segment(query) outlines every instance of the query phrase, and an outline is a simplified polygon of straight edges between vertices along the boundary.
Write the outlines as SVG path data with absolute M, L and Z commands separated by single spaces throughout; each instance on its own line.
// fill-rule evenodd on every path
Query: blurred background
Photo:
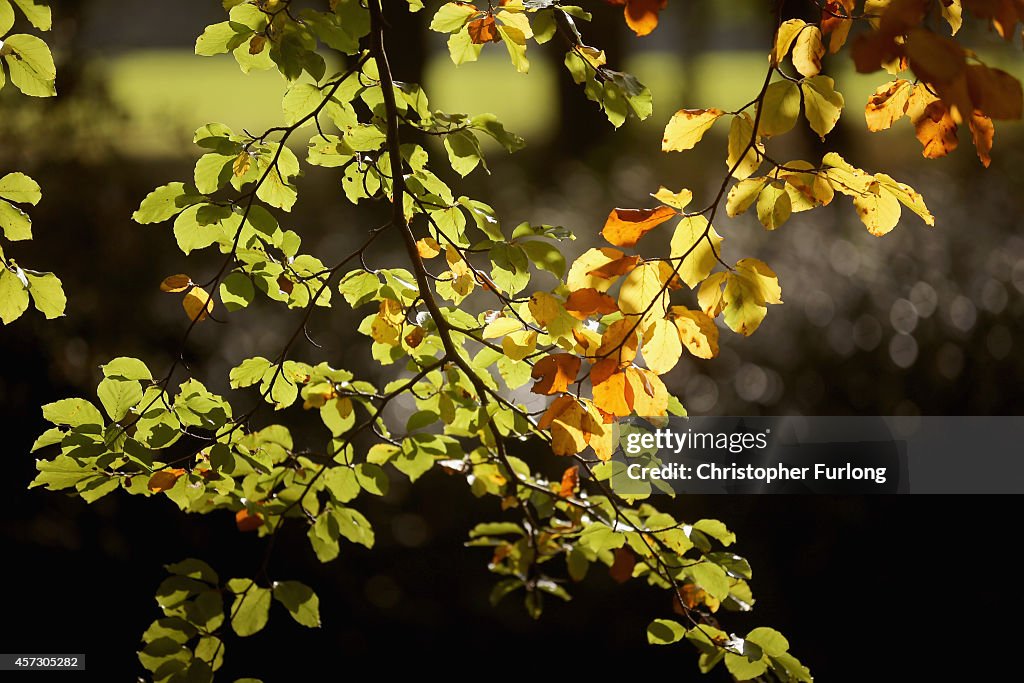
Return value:
M 281 122 L 282 79 L 275 73 L 241 74 L 231 57 L 195 58 L 194 37 L 224 14 L 216 1 L 64 0 L 56 8 L 52 43 L 60 71 L 57 100 L 30 101 L 8 85 L 0 94 L 0 173 L 22 169 L 42 183 L 45 199 L 33 212 L 36 240 L 9 250 L 21 264 L 59 273 L 70 296 L 66 318 L 47 323 L 33 312 L 0 332 L 0 403 L 8 449 L 0 532 L 10 611 L 1 652 L 86 651 L 90 669 L 129 681 L 142 671 L 133 655 L 145 626 L 160 614 L 151 596 L 163 575 L 160 565 L 192 555 L 209 560 L 223 576 L 251 574 L 263 544 L 236 532 L 230 515 L 186 519 L 169 502 L 112 495 L 91 506 L 62 495 L 24 489 L 35 473 L 28 446 L 43 427 L 39 405 L 69 395 L 93 397 L 101 363 L 120 354 L 143 358 L 157 371 L 172 363 L 185 323 L 178 300 L 157 290 L 163 276 L 184 271 L 202 280 L 217 268 L 211 255 L 182 256 L 168 225 L 136 226 L 129 216 L 151 188 L 192 175 L 192 130 L 212 120 L 255 133 Z M 848 104 L 826 147 L 807 130 L 775 143 L 776 158 L 817 160 L 830 148 L 866 170 L 885 172 L 921 191 L 938 222 L 931 230 L 911 213 L 884 239 L 868 235 L 845 196 L 768 234 L 752 216 L 718 220 L 727 260 L 756 255 L 777 270 L 785 298 L 751 339 L 724 333 L 721 356 L 712 362 L 686 360 L 664 379 L 692 414 L 924 415 L 1019 414 L 1024 406 L 1024 253 L 1021 125 L 998 121 L 991 169 L 981 167 L 963 130 L 960 149 L 945 159 L 926 161 L 906 119 L 884 133 L 866 133 L 862 108 L 885 74 L 856 75 L 845 52 L 825 60 Z M 391 13 L 396 78 L 425 84 L 433 107 L 451 112 L 494 113 L 529 144 L 513 157 L 489 148 L 490 176 L 478 171 L 461 185 L 464 193 L 493 204 L 507 227 L 525 220 L 566 226 L 579 237 L 566 247 L 569 260 L 593 245 L 612 206 L 648 206 L 658 185 L 692 188 L 701 207 L 712 197 L 724 174 L 724 125 L 690 153 L 660 154 L 663 125 L 677 108 L 738 107 L 757 94 L 772 29 L 768 0 L 671 1 L 655 34 L 639 40 L 627 32 L 619 10 L 591 1 L 596 21 L 582 28 L 588 43 L 607 50 L 610 66 L 636 74 L 655 94 L 654 116 L 614 132 L 561 66 L 560 46 L 530 47 L 531 74 L 515 74 L 502 46 L 489 46 L 480 62 L 455 68 L 440 36 L 425 31 L 432 11 L 409 16 L 397 1 Z M 226 673 L 294 681 L 296 660 L 308 671 L 330 671 L 350 657 L 384 658 L 399 649 L 427 665 L 449 666 L 465 656 L 482 673 L 517 662 L 527 669 L 570 656 L 574 667 L 604 667 L 616 660 L 672 666 L 684 679 L 700 677 L 687 648 L 647 648 L 645 623 L 670 611 L 665 596 L 638 585 L 618 586 L 596 568 L 569 605 L 550 605 L 541 622 L 533 623 L 514 599 L 491 609 L 486 553 L 461 546 L 474 522 L 496 516 L 490 501 L 474 501 L 460 481 L 432 471 L 413 489 L 396 477 L 388 497 L 361 505 L 378 530 L 373 552 L 347 545 L 336 563 L 319 566 L 299 529 L 284 534 L 275 556 L 274 575 L 305 581 L 320 592 L 324 629 L 304 631 L 276 610 L 266 633 L 228 643 Z M 968 582 L 946 564 L 956 543 L 985 551 L 1003 541 L 1005 498 L 799 498 L 795 497 L 677 499 L 669 507 L 681 517 L 719 517 L 740 535 L 738 550 L 754 565 L 755 612 L 728 619 L 738 632 L 763 623 L 782 629 L 819 680 L 856 680 L 878 673 L 879 625 L 901 628 L 898 661 L 915 666 L 912 644 L 928 645 L 941 623 L 955 624 L 971 606 L 998 610 L 998 582 Z M 304 249 L 330 264 L 384 219 L 379 207 L 355 209 L 341 197 L 338 173 L 312 168 L 300 181 L 300 203 L 281 223 L 303 234 Z M 258 305 L 222 325 L 200 325 L 185 351 L 193 372 L 215 390 L 225 390 L 227 369 L 242 358 L 276 350 L 296 323 L 297 314 Z M 314 317 L 311 329 L 330 363 L 376 378 L 367 345 L 354 331 L 358 315 L 341 309 Z M 965 38 L 987 62 L 1024 77 L 1020 51 L 975 25 Z M 668 232 L 646 237 L 645 253 L 668 251 Z M 386 247 L 372 253 L 375 264 L 401 263 Z M 789 2 L 794 16 L 813 3 Z

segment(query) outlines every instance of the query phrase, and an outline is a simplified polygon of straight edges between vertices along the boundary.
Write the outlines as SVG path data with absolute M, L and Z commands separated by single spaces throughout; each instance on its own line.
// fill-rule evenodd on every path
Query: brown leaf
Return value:
M 853 24 L 852 15 L 855 5 L 855 0 L 839 0 L 826 2 L 822 10 L 821 33 L 829 38 L 829 52 L 834 55 L 845 43 Z
M 568 389 L 568 385 L 575 381 L 581 366 L 581 359 L 574 354 L 560 353 L 547 356 L 536 363 L 531 371 L 531 378 L 538 380 L 531 390 L 534 394 L 551 395 L 563 393 Z
M 593 288 L 586 288 L 571 292 L 565 304 L 565 310 L 571 315 L 579 320 L 583 320 L 595 314 L 604 315 L 613 313 L 619 310 L 614 298 Z
M 205 320 L 214 311 L 214 301 L 204 289 L 196 287 L 187 291 L 183 298 L 182 305 L 190 320 L 197 321 Z
M 986 168 L 991 164 L 991 158 L 990 154 L 993 146 L 994 134 L 994 125 L 991 119 L 977 111 L 975 111 L 969 120 L 969 125 L 977 153 L 978 157 Z
M 677 215 L 675 210 L 667 206 L 661 206 L 654 209 L 613 209 L 607 219 L 602 232 L 603 237 L 610 243 L 617 246 L 632 247 L 649 231 Z
M 573 496 L 579 484 L 579 466 L 575 465 L 566 469 L 562 475 L 559 493 L 559 496 L 563 498 L 569 498 Z
M 488 42 L 498 42 L 502 39 L 500 33 L 498 32 L 494 16 L 490 14 L 487 14 L 482 17 L 468 23 L 468 29 L 471 39 L 474 44 L 484 44 Z
M 160 284 L 160 290 L 164 292 L 180 292 L 186 290 L 193 284 L 189 276 L 184 274 L 178 274 L 166 277 Z
M 169 490 L 174 487 L 180 477 L 186 474 L 186 469 L 166 469 L 155 472 L 150 478 L 148 484 L 149 490 L 155 493 L 159 493 Z
M 255 531 L 265 524 L 264 519 L 260 513 L 251 513 L 244 508 L 236 512 L 235 519 L 237 528 L 241 532 L 251 532 Z
M 978 64 L 973 64 L 966 67 L 967 87 L 975 108 L 992 119 L 1001 120 L 1014 120 L 1021 119 L 1024 112 L 1024 94 L 1020 81 L 1005 71 Z
M 916 136 L 923 146 L 923 156 L 932 159 L 943 157 L 958 147 L 957 126 L 944 102 L 937 100 L 927 106 L 922 116 L 914 121 Z
M 624 583 L 631 578 L 636 562 L 636 558 L 632 551 L 626 547 L 621 547 L 614 550 L 614 559 L 609 571 L 610 577 L 618 583 Z
M 425 334 L 424 328 L 415 325 L 413 328 L 404 338 L 405 343 L 411 348 L 417 348 L 424 338 Z
M 257 55 L 261 53 L 266 45 L 267 39 L 264 35 L 254 35 L 249 42 L 249 55 Z

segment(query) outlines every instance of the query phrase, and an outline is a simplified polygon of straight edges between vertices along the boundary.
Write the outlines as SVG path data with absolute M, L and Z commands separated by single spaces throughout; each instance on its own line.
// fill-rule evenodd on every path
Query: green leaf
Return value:
M 231 370 L 229 374 L 229 379 L 231 388 L 236 389 L 251 386 L 260 382 L 267 371 L 271 368 L 272 364 L 270 361 L 262 357 L 256 357 L 244 360 L 241 364 Z
M 49 490 L 60 490 L 75 486 L 80 482 L 95 476 L 95 472 L 86 468 L 71 457 L 60 455 L 50 461 L 44 460 L 36 460 L 36 466 L 39 473 L 30 485 L 30 488 L 43 486 Z
M 45 447 L 61 443 L 66 433 L 59 428 L 55 427 L 46 430 L 35 440 L 29 452 L 34 452 Z
M 255 298 L 255 288 L 250 277 L 240 272 L 232 272 L 220 286 L 220 294 L 222 302 L 230 313 L 247 307 Z
M 360 487 L 373 495 L 382 496 L 387 494 L 389 487 L 389 480 L 384 470 L 378 465 L 370 463 L 362 463 L 356 466 L 355 474 Z
M 476 12 L 475 8 L 468 4 L 460 3 L 450 2 L 440 7 L 434 16 L 429 27 L 432 31 L 443 33 L 453 33 L 462 29 Z
M 549 242 L 537 240 L 529 240 L 519 244 L 525 251 L 528 258 L 537 268 L 551 273 L 560 280 L 564 277 L 566 270 L 566 260 L 560 248 Z
M 735 534 L 730 531 L 725 524 L 718 520 L 710 519 L 703 519 L 693 524 L 693 528 L 706 534 L 719 541 L 724 546 L 728 546 L 735 542 L 736 538 Z
M 475 135 L 468 131 L 460 130 L 445 136 L 444 143 L 453 170 L 465 177 L 477 167 L 482 161 L 482 154 L 479 143 Z
M 254 33 L 253 29 L 240 23 L 228 21 L 207 26 L 196 42 L 195 53 L 201 56 L 209 56 L 226 53 L 240 46 L 248 40 Z
M 26 276 L 29 283 L 28 291 L 36 308 L 48 319 L 54 319 L 64 315 L 67 300 L 60 280 L 53 273 L 37 273 L 27 272 Z
M 119 357 L 112 360 L 101 367 L 103 373 L 105 377 L 124 380 L 148 381 L 152 380 L 152 373 L 142 361 L 135 358 L 127 357 Z
M 14 172 L 0 178 L 0 197 L 14 203 L 37 205 L 42 196 L 39 184 L 28 176 L 19 172 Z
M 5 37 L 0 53 L 7 64 L 12 83 L 26 95 L 38 97 L 50 97 L 56 95 L 55 82 L 56 70 L 49 47 L 40 38 L 22 33 Z
M 186 208 L 205 199 L 194 188 L 186 187 L 184 183 L 176 182 L 156 188 L 143 200 L 138 210 L 134 212 L 132 217 L 134 221 L 140 224 L 151 224 L 158 223 L 168 220 L 181 212 Z
M 728 651 L 725 656 L 725 662 L 726 666 L 729 671 L 737 681 L 744 681 L 756 678 L 765 672 L 768 666 L 768 661 L 764 658 L 753 661 L 751 661 L 746 657 Z
M 784 80 L 773 83 L 767 88 L 761 107 L 759 127 L 759 135 L 772 136 L 784 134 L 794 127 L 800 111 L 801 101 L 801 93 L 799 87 L 791 81 Z
M 20 241 L 32 239 L 31 220 L 28 215 L 19 208 L 3 200 L 0 200 L 0 228 L 7 239 L 13 241 Z
M 677 642 L 684 638 L 686 631 L 684 627 L 675 621 L 667 619 L 655 619 L 647 626 L 647 639 L 650 644 L 659 645 L 665 645 Z
M 339 507 L 334 509 L 332 515 L 336 520 L 340 534 L 353 543 L 357 543 L 369 548 L 373 547 L 375 540 L 373 529 L 367 519 L 359 511 L 349 508 Z
M 7 0 L 0 0 L 0 36 L 5 35 L 12 27 L 15 21 L 15 15 L 12 7 Z M 3 81 L 2 75 L 0 75 L 0 87 L 2 87 Z M 2 74 L 2 69 L 0 69 L 0 74 Z
M 117 422 L 124 418 L 132 408 L 142 400 L 143 391 L 139 381 L 124 381 L 107 377 L 103 379 L 98 386 L 97 394 L 103 406 L 112 420 Z
M 5 324 L 9 324 L 21 316 L 29 306 L 29 294 L 20 278 L 0 263 L 0 320 Z
M 217 573 L 204 561 L 192 558 L 188 558 L 179 562 L 164 566 L 170 574 L 201 580 L 211 585 L 217 585 L 219 581 Z
M 319 599 L 312 589 L 299 581 L 284 581 L 273 584 L 273 597 L 281 603 L 289 612 L 294 620 L 304 626 L 311 628 L 319 628 L 321 625 L 319 609 Z
M 359 482 L 354 471 L 347 467 L 332 467 L 323 474 L 324 486 L 334 500 L 340 503 L 345 503 L 356 498 L 361 490 Z
M 767 627 L 759 627 L 750 631 L 747 635 L 745 640 L 752 642 L 760 647 L 769 656 L 776 657 L 785 654 L 789 648 L 789 642 L 781 633 L 774 629 Z
M 227 586 L 236 595 L 231 609 L 231 625 L 236 634 L 243 637 L 252 635 L 262 630 L 268 621 L 270 604 L 272 600 L 272 594 L 270 589 L 256 586 L 252 580 L 236 578 L 229 580 Z
M 720 566 L 704 561 L 687 567 L 685 571 L 687 575 L 710 595 L 719 600 L 724 600 L 729 594 L 730 583 L 725 572 Z
M 12 0 L 21 10 L 30 23 L 36 28 L 42 31 L 49 31 L 52 25 L 51 10 L 49 6 L 41 3 L 36 0 Z
M 104 421 L 101 413 L 94 405 L 84 399 L 76 398 L 68 398 L 42 406 L 43 418 L 54 424 L 75 427 L 85 425 L 103 425 Z

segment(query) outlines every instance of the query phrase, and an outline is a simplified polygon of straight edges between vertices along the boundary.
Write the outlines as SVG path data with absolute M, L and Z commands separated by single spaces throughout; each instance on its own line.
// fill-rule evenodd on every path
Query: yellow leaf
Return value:
M 865 114 L 868 130 L 875 132 L 890 128 L 894 122 L 902 117 L 906 112 L 910 96 L 914 89 L 913 84 L 903 79 L 898 79 L 878 87 L 866 106 Z
M 530 330 L 523 330 L 506 336 L 502 340 L 502 348 L 505 355 L 512 360 L 518 361 L 522 360 L 536 351 L 537 341 L 537 332 Z
M 698 303 L 705 314 L 712 318 L 717 317 L 721 312 L 724 306 L 724 301 L 722 289 L 722 284 L 726 281 L 728 273 L 720 272 L 709 276 L 702 284 L 698 292 Z
M 961 0 L 948 0 L 948 2 L 940 2 L 940 7 L 943 17 L 949 25 L 951 30 L 951 35 L 956 35 L 959 31 L 962 25 L 962 13 L 963 9 L 961 4 Z
M 428 237 L 417 241 L 417 251 L 420 257 L 426 259 L 431 259 L 436 257 L 441 253 L 442 249 L 438 242 L 432 238 Z
M 528 305 L 530 312 L 537 324 L 544 328 L 549 334 L 556 338 L 569 336 L 572 331 L 580 322 L 567 313 L 561 301 L 546 292 L 538 292 L 532 295 Z
M 775 180 L 762 190 L 758 198 L 757 212 L 759 220 L 767 230 L 775 230 L 789 219 L 792 212 L 791 200 L 783 182 Z
M 673 260 L 682 259 L 682 263 L 677 274 L 689 287 L 693 288 L 707 277 L 717 262 L 716 254 L 720 253 L 720 249 L 723 239 L 702 215 L 684 218 L 678 223 L 671 241 L 671 256 Z
M 689 310 L 684 307 L 672 307 L 670 313 L 678 335 L 683 346 L 694 356 L 703 359 L 710 359 L 716 357 L 719 351 L 719 331 L 712 318 L 702 311 Z
M 678 362 L 682 353 L 682 345 L 679 333 L 674 323 L 666 319 L 657 319 L 647 326 L 643 338 L 642 350 L 644 362 L 648 369 L 657 374 L 664 374 L 672 370 Z
M 236 177 L 242 177 L 251 169 L 252 158 L 247 151 L 243 151 L 235 159 L 232 166 L 233 175 Z
M 160 284 L 160 290 L 164 292 L 181 292 L 193 285 L 189 276 L 184 274 L 179 274 L 166 277 Z
M 779 176 L 785 181 L 787 192 L 790 196 L 791 206 L 793 213 L 810 210 L 818 206 L 828 205 L 834 197 L 834 191 L 826 178 L 815 169 L 814 165 L 802 160 L 794 160 L 786 163 L 786 167 L 793 170 L 780 172 Z
M 800 113 L 801 97 L 799 87 L 791 81 L 783 80 L 771 84 L 766 91 L 760 107 L 761 111 L 759 125 L 759 135 L 772 136 L 784 134 L 793 128 Z
M 728 154 L 726 164 L 732 175 L 739 180 L 747 178 L 759 169 L 764 151 L 763 144 L 755 140 L 753 121 L 748 113 L 743 112 L 732 119 L 728 140 Z
M 658 191 L 651 196 L 664 204 L 680 211 L 684 210 L 687 205 L 692 201 L 693 195 L 691 191 L 687 189 L 680 190 L 679 192 L 673 192 L 662 186 Z
M 843 96 L 834 90 L 834 80 L 827 76 L 818 75 L 807 79 L 800 86 L 804 96 L 805 115 L 811 128 L 823 139 L 834 128 L 840 117 L 844 102 Z
M 482 333 L 482 338 L 487 339 L 493 339 L 504 336 L 513 332 L 521 330 L 523 327 L 522 323 L 517 319 L 508 317 L 502 317 L 494 320 L 485 327 Z
M 900 203 L 892 193 L 886 192 L 878 182 L 874 181 L 870 183 L 866 191 L 853 197 L 854 205 L 859 216 L 864 224 L 872 235 L 881 236 L 891 231 L 898 223 L 901 213 Z
M 667 389 L 661 379 L 655 374 L 647 369 L 632 367 L 626 368 L 627 385 L 631 388 L 632 399 L 632 409 L 635 414 L 642 417 L 652 417 L 663 416 L 667 414 L 669 395 Z
M 668 278 L 663 267 L 664 262 L 651 262 L 642 264 L 630 273 L 623 282 L 619 290 L 618 301 L 619 308 L 624 314 L 663 315 L 669 296 L 667 284 Z
M 703 136 L 725 112 L 721 109 L 713 108 L 711 109 L 683 109 L 676 112 L 670 120 L 665 130 L 661 149 L 666 152 L 692 149 L 701 140 Z
M 934 216 L 929 211 L 922 196 L 910 186 L 899 182 L 884 173 L 875 174 L 876 180 L 884 190 L 892 194 L 905 206 L 915 213 L 929 226 L 934 226 L 935 222 Z
M 574 291 L 589 288 L 602 292 L 606 291 L 612 284 L 613 280 L 596 277 L 590 274 L 594 270 L 606 264 L 623 257 L 623 251 L 611 248 L 605 247 L 589 249 L 576 259 L 570 268 L 566 278 L 566 284 L 569 289 Z
M 790 19 L 781 24 L 776 34 L 775 39 L 774 48 L 772 52 L 772 63 L 776 66 L 780 63 L 789 52 L 794 42 L 805 27 L 807 23 L 799 19 Z
M 603 237 L 610 243 L 617 246 L 633 247 L 646 233 L 675 216 L 677 212 L 669 206 L 662 206 L 654 209 L 613 209 L 609 215 L 602 231 Z
M 198 287 L 194 287 L 185 293 L 182 303 L 184 309 L 190 320 L 197 321 L 205 320 L 214 310 L 214 301 L 204 289 Z
M 817 26 L 807 26 L 797 37 L 792 56 L 794 66 L 800 74 L 807 78 L 818 75 L 821 70 L 821 60 L 825 53 L 821 32 Z
M 769 181 L 766 177 L 760 178 L 752 178 L 743 180 L 736 184 L 730 191 L 727 198 L 726 209 L 728 217 L 734 217 L 743 213 L 756 201 L 761 191 Z

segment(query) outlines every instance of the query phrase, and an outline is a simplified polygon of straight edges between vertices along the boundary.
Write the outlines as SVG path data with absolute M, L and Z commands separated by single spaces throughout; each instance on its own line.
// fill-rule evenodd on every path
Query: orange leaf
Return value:
M 417 348 L 424 338 L 425 334 L 425 329 L 416 325 L 404 338 L 405 343 L 411 348 Z
M 241 532 L 250 532 L 255 531 L 265 524 L 263 517 L 260 513 L 251 513 L 244 508 L 236 512 L 235 519 L 237 528 Z
M 562 393 L 566 391 L 569 384 L 575 381 L 581 366 L 581 359 L 573 354 L 561 353 L 547 356 L 536 363 L 531 373 L 532 378 L 539 381 L 532 387 L 531 391 L 538 394 L 551 395 Z
M 667 7 L 667 0 L 625 0 L 625 2 L 617 1 L 611 4 L 625 4 L 624 14 L 627 25 L 639 36 L 649 35 L 657 26 L 659 21 L 659 12 Z
M 191 320 L 196 321 L 202 321 L 212 314 L 214 307 L 214 301 L 204 289 L 198 287 L 189 290 L 184 296 L 182 303 L 184 309 Z
M 148 484 L 149 490 L 158 493 L 169 490 L 174 487 L 179 478 L 186 474 L 186 470 L 176 468 L 157 471 L 150 478 Z
M 184 274 L 178 274 L 166 277 L 160 284 L 160 290 L 164 292 L 181 292 L 192 286 L 192 282 L 189 276 Z
M 834 0 L 826 3 L 822 10 L 821 32 L 823 36 L 829 36 L 829 52 L 835 54 L 843 46 L 853 25 L 852 14 L 855 7 L 855 0 Z
M 636 558 L 632 551 L 626 547 L 621 547 L 614 550 L 614 560 L 609 570 L 609 574 L 613 580 L 619 583 L 623 583 L 632 578 L 633 571 L 636 564 Z
M 982 163 L 987 168 L 991 163 L 991 158 L 990 153 L 993 146 L 994 132 L 994 125 L 991 118 L 977 111 L 975 111 L 969 120 L 969 126 L 978 156 Z
M 630 415 L 632 411 L 634 397 L 632 385 L 628 382 L 626 374 L 620 370 L 618 361 L 613 358 L 607 358 L 594 364 L 591 370 L 591 380 L 593 387 L 593 398 L 595 406 L 606 413 L 610 413 L 618 417 L 624 417 Z
M 957 126 L 947 106 L 939 99 L 929 104 L 921 117 L 914 121 L 916 136 L 923 146 L 923 157 L 933 159 L 945 156 L 958 147 Z
M 577 402 L 574 397 L 567 395 L 563 395 L 556 398 L 550 405 L 541 418 L 538 423 L 538 428 L 544 430 L 549 428 L 552 422 L 568 408 L 571 404 Z
M 488 42 L 499 42 L 501 37 L 497 30 L 495 19 L 493 15 L 489 14 L 468 23 L 468 29 L 471 39 L 474 44 L 484 44 Z
M 637 350 L 640 344 L 640 337 L 638 320 L 628 317 L 617 321 L 608 327 L 602 336 L 601 344 L 597 352 L 598 357 L 603 358 L 607 356 L 609 360 L 613 360 L 619 365 L 633 362 L 637 354 Z
M 579 482 L 579 466 L 573 466 L 566 469 L 562 475 L 559 496 L 563 498 L 571 498 L 578 486 Z
M 675 210 L 667 206 L 661 206 L 654 209 L 613 209 L 610 214 L 603 229 L 602 234 L 607 241 L 616 246 L 632 247 L 649 231 L 678 214 Z
M 644 262 L 640 256 L 624 256 L 604 264 L 586 273 L 593 277 L 609 280 L 616 278 L 629 273 Z
M 579 320 L 583 320 L 595 314 L 605 315 L 617 312 L 618 308 L 614 298 L 593 288 L 586 288 L 572 292 L 569 296 L 565 304 L 566 311 Z

